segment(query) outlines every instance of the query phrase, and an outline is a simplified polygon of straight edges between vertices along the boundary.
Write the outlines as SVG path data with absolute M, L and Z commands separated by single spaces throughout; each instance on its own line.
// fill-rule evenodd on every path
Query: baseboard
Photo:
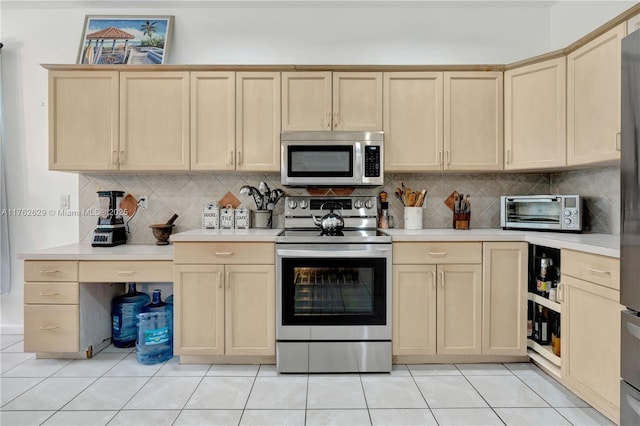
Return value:
M 4 325 L 0 326 L 0 334 L 19 334 L 23 335 L 24 333 L 24 327 L 23 325 L 17 326 L 7 326 Z

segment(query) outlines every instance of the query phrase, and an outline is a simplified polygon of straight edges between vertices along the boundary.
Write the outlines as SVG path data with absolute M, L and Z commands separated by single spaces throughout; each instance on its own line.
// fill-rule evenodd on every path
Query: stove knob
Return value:
M 302 199 L 301 201 L 300 199 L 299 205 L 301 209 L 305 209 L 307 208 L 309 204 L 307 199 Z
M 296 208 L 298 204 L 296 200 L 292 199 L 291 198 L 288 202 L 288 206 L 290 209 L 294 209 Z
M 369 199 L 367 201 L 366 199 L 365 206 L 368 210 L 369 209 L 373 208 L 373 201 Z
M 354 207 L 357 209 L 359 209 L 363 207 L 363 201 L 358 199 L 354 203 Z

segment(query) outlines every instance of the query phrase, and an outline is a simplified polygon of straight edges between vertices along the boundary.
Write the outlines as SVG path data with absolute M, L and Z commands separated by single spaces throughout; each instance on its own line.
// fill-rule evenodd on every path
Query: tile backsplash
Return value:
M 450 174 L 438 173 L 410 174 L 385 174 L 385 185 L 374 188 L 357 188 L 353 195 L 375 195 L 384 190 L 389 194 L 390 206 L 390 215 L 394 216 L 395 227 L 403 227 L 403 212 L 401 203 L 393 197 L 395 189 L 403 183 L 414 190 L 428 189 L 423 218 L 423 228 L 451 228 L 451 212 L 443 202 L 454 190 L 471 195 L 471 228 L 499 228 L 500 217 L 499 195 L 511 195 L 557 193 L 578 193 L 584 195 L 589 227 L 592 232 L 619 233 L 619 168 L 611 167 L 556 174 L 532 173 Z M 165 223 L 175 212 L 179 215 L 174 233 L 201 227 L 201 206 L 220 200 L 228 192 L 232 192 L 244 205 L 255 210 L 253 199 L 240 194 L 240 188 L 244 185 L 257 186 L 263 179 L 272 189 L 281 188 L 279 174 L 184 173 L 180 174 L 81 174 L 79 180 L 79 209 L 96 209 L 98 202 L 96 190 L 121 190 L 131 194 L 137 199 L 145 194 L 148 198 L 148 209 L 140 209 L 130 221 L 128 241 L 134 243 L 155 243 L 149 224 Z M 90 243 L 97 220 L 95 216 L 80 216 L 80 242 Z M 280 200 L 274 211 L 273 228 L 281 227 L 283 223 L 284 202 Z M 305 188 L 283 188 L 287 195 L 307 195 Z

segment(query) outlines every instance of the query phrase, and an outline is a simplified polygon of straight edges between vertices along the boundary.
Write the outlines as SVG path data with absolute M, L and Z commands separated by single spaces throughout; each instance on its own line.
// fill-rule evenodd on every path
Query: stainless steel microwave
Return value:
M 288 131 L 281 133 L 281 184 L 288 186 L 371 186 L 382 185 L 384 180 L 383 166 L 384 162 L 384 152 L 383 147 L 384 137 L 383 132 L 341 131 Z
M 501 196 L 501 228 L 506 229 L 524 229 L 580 232 L 582 228 L 582 198 L 578 195 L 527 195 L 525 196 Z

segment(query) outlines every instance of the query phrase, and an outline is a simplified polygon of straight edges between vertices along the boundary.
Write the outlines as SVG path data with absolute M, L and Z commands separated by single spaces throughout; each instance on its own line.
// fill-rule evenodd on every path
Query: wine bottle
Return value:
M 543 307 L 539 304 L 538 320 L 537 318 L 539 332 L 539 336 L 538 343 L 542 345 L 548 345 L 550 342 L 550 333 L 549 324 L 547 316 L 543 311 Z
M 542 322 L 540 317 L 542 316 L 541 312 L 542 306 L 538 305 L 539 310 L 536 310 L 536 312 L 533 325 L 533 340 L 538 343 L 540 343 L 540 327 Z

